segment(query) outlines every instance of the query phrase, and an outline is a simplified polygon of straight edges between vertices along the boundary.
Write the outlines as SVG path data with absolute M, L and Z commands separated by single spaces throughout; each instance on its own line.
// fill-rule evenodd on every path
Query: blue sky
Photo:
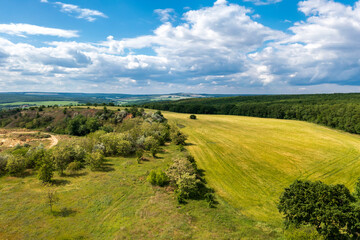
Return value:
M 360 2 L 353 0 L 342 1 L 320 0 L 295 1 L 291 0 L 185 0 L 181 1 L 109 0 L 76 1 L 72 0 L 0 0 L 0 91 L 51 91 L 74 92 L 155 93 L 185 92 L 208 93 L 307 93 L 360 91 L 360 43 Z

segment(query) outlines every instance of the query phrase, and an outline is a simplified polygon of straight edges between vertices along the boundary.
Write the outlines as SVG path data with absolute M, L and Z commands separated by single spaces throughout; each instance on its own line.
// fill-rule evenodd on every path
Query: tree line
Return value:
M 269 118 L 301 120 L 323 125 L 353 133 L 360 134 L 360 94 L 355 93 L 351 94 L 324 94 L 302 95 L 275 95 L 253 96 L 244 96 L 220 98 L 190 99 L 182 100 L 174 102 L 157 102 L 144 104 L 143 107 L 148 108 L 175 112 L 195 114 L 213 114 L 236 115 Z

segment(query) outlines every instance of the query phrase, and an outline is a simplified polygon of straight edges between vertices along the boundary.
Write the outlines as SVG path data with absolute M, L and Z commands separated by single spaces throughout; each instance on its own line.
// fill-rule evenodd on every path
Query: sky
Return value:
M 101 93 L 156 94 L 184 92 L 188 93 L 265 94 L 292 94 L 350 92 L 360 92 L 360 0 L 307 0 L 303 1 L 285 0 L 112 0 L 0 0 L 0 91 L 78 92 Z

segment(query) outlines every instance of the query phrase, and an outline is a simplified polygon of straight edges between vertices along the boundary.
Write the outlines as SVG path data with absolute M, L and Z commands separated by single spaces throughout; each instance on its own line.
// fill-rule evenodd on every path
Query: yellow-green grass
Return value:
M 37 101 L 35 102 L 20 102 L 4 103 L 0 104 L 0 105 L 5 106 L 12 106 L 29 105 L 33 105 L 40 106 L 45 105 L 43 106 L 54 105 L 71 105 L 71 104 L 75 105 L 79 103 L 76 101 Z
M 52 215 L 46 203 L 47 199 L 47 188 L 38 181 L 35 174 L 22 178 L 0 177 L 0 239 L 268 239 L 277 238 L 282 234 L 266 225 L 248 219 L 220 198 L 216 208 L 209 208 L 204 200 L 193 200 L 184 205 L 177 204 L 171 188 L 152 187 L 146 180 L 148 173 L 153 169 L 166 169 L 172 158 L 182 155 L 175 146 L 167 146 L 164 153 L 160 153 L 158 158 L 154 159 L 148 156 L 149 161 L 138 164 L 135 158 L 108 158 L 107 172 L 93 172 L 85 170 L 74 176 L 60 177 L 55 174 L 56 185 L 48 188 L 57 190 L 59 201 L 54 207 L 55 216 Z
M 242 213 L 251 218 L 260 221 L 264 221 L 279 227 L 281 222 L 281 216 L 277 210 L 276 205 L 282 191 L 296 179 L 320 180 L 329 184 L 345 184 L 352 191 L 355 182 L 360 175 L 360 136 L 350 134 L 309 123 L 299 121 L 268 119 L 234 116 L 210 115 L 197 115 L 197 120 L 189 120 L 189 114 L 182 114 L 165 112 L 165 117 L 172 121 L 185 126 L 182 131 L 188 135 L 189 151 L 194 155 L 199 167 L 205 171 L 205 176 L 210 186 L 214 188 L 217 193 Z

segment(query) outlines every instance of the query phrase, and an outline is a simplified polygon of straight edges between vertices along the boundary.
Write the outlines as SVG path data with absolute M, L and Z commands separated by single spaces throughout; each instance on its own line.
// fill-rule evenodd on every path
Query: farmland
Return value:
M 215 190 L 216 207 L 210 208 L 204 199 L 189 199 L 186 204 L 181 204 L 176 201 L 173 186 L 160 187 L 152 186 L 146 178 L 153 169 L 166 171 L 175 159 L 181 158 L 184 153 L 176 144 L 167 142 L 155 158 L 148 151 L 145 155 L 146 161 L 139 163 L 133 154 L 127 157 L 117 156 L 106 157 L 104 167 L 100 170 L 92 171 L 87 167 L 74 174 L 55 174 L 52 184 L 44 185 L 38 180 L 36 169 L 27 169 L 24 177 L 4 175 L 0 179 L 0 239 L 142 239 L 146 238 L 167 239 L 284 239 L 284 235 L 292 230 L 283 230 L 282 217 L 276 207 L 280 195 L 287 186 L 297 179 L 321 180 L 329 184 L 343 183 L 352 191 L 360 169 L 360 137 L 355 135 L 313 124 L 300 121 L 217 115 L 198 115 L 196 120 L 189 119 L 189 114 L 162 112 L 169 122 L 178 126 L 188 137 L 186 148 L 194 157 L 209 187 Z M 48 191 L 56 191 L 59 198 L 51 214 L 47 201 Z M 46 108 L 42 111 L 39 118 L 49 114 L 64 115 L 63 109 Z M 67 112 L 71 116 L 77 112 L 90 113 L 96 110 L 80 107 Z M 3 135 L 14 137 L 18 133 L 16 129 L 2 129 Z M 59 139 L 61 145 L 70 140 L 63 134 Z M 125 120 L 125 126 L 132 126 L 131 120 Z M 118 107 L 108 107 L 108 110 L 118 111 Z M 80 140 L 87 137 L 72 137 L 72 140 Z M 95 107 L 98 112 L 104 107 Z M 154 111 L 146 109 L 147 114 Z
M 182 131 L 188 135 L 189 150 L 194 156 L 200 168 L 205 171 L 207 181 L 216 191 L 222 197 L 241 212 L 252 219 L 269 223 L 279 227 L 281 221 L 281 217 L 276 208 L 276 204 L 283 189 L 296 179 L 321 180 L 329 184 L 343 183 L 352 191 L 355 182 L 359 176 L 360 168 L 360 136 L 346 133 L 317 125 L 299 121 L 267 119 L 247 117 L 214 115 L 197 115 L 198 120 L 190 120 L 188 114 L 181 114 L 166 112 L 165 117 L 183 126 Z

